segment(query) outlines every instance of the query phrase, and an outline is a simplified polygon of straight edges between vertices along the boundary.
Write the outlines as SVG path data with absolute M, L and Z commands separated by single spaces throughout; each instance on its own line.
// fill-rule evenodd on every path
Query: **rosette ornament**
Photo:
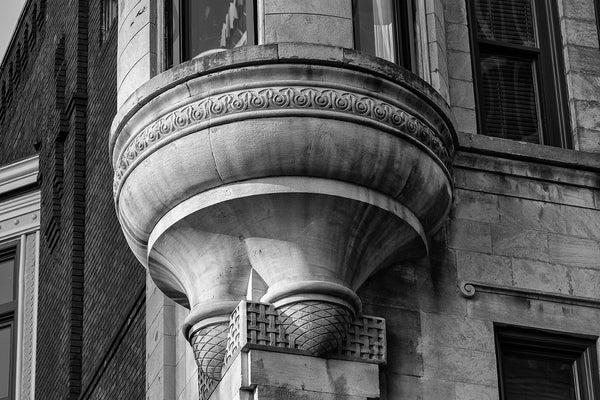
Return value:
M 129 245 L 163 292 L 191 310 L 184 329 L 194 348 L 201 370 L 213 379 L 220 379 L 229 316 L 239 301 L 254 292 L 251 275 L 262 282 L 258 300 L 274 304 L 293 346 L 321 356 L 339 345 L 350 322 L 362 311 L 356 291 L 375 272 L 389 265 L 427 254 L 427 235 L 437 230 L 446 219 L 452 200 L 451 162 L 456 140 L 449 108 L 435 91 L 417 77 L 395 65 L 345 49 L 295 44 L 295 51 L 324 56 L 308 59 L 278 56 L 293 53 L 282 44 L 231 50 L 183 64 L 147 82 L 119 111 L 113 126 L 110 144 L 115 171 L 114 192 L 118 216 Z

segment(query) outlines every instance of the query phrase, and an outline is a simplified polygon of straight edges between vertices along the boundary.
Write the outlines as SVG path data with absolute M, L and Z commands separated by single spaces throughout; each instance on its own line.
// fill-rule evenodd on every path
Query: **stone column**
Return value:
M 346 0 L 263 0 L 259 0 L 258 18 L 259 32 L 259 42 L 264 44 L 280 42 L 299 42 L 330 45 L 348 48 L 353 48 L 352 0 Z
M 157 11 L 157 0 L 120 0 L 119 5 L 117 71 L 117 104 L 119 108 L 133 92 L 157 73 L 157 51 L 156 47 Z

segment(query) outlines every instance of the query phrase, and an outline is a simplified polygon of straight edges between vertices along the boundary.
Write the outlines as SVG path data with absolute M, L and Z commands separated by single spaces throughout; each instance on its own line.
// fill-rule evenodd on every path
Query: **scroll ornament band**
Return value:
M 453 151 L 450 137 L 440 138 L 441 133 L 436 133 L 419 119 L 398 107 L 371 97 L 329 88 L 276 87 L 274 88 L 244 90 L 205 98 L 182 107 L 165 115 L 145 128 L 132 139 L 121 154 L 115 169 L 113 192 L 117 193 L 122 179 L 130 167 L 149 148 L 177 132 L 192 126 L 208 123 L 211 119 L 245 113 L 272 110 L 323 110 L 371 119 L 376 122 L 384 124 L 412 137 L 427 146 L 443 163 L 451 171 L 451 155 Z

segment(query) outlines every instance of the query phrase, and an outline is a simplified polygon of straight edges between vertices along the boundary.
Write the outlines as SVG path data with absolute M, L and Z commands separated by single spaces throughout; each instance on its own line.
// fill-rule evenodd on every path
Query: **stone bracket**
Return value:
M 222 376 L 226 374 L 234 359 L 242 352 L 247 352 L 253 349 L 310 356 L 310 352 L 298 349 L 295 345 L 294 338 L 287 334 L 280 320 L 279 313 L 272 304 L 249 301 L 242 301 L 231 314 L 224 365 L 222 369 Z M 386 332 L 385 319 L 377 317 L 360 315 L 350 325 L 341 347 L 323 358 L 364 362 L 374 364 L 385 364 L 387 355 L 386 344 Z M 199 369 L 199 382 L 200 400 L 207 399 L 219 382 L 211 379 Z

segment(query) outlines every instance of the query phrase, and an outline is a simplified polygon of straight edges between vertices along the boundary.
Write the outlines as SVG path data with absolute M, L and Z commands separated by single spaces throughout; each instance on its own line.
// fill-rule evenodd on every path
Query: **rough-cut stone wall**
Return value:
M 569 99 L 569 105 L 573 135 L 574 149 L 593 152 L 600 152 L 600 62 L 597 14 L 594 9 L 594 0 L 564 0 L 558 2 L 565 61 L 565 69 Z
M 599 170 L 597 156 L 570 151 L 476 136 L 462 136 L 464 146 L 455 160 L 456 200 L 447 228 L 432 239 L 430 259 L 384 271 L 370 280 L 360 293 L 365 303 L 365 313 L 385 317 L 388 328 L 388 364 L 381 376 L 387 399 L 406 398 L 441 399 L 498 399 L 498 381 L 493 326 L 500 323 L 578 334 L 600 335 L 600 296 L 597 291 L 600 284 L 600 212 L 597 199 Z M 500 289 L 481 291 L 475 284 L 475 295 L 469 299 L 461 294 L 461 282 L 474 282 Z M 570 302 L 572 297 L 590 298 L 590 302 Z M 526 293 L 510 292 L 512 287 Z

